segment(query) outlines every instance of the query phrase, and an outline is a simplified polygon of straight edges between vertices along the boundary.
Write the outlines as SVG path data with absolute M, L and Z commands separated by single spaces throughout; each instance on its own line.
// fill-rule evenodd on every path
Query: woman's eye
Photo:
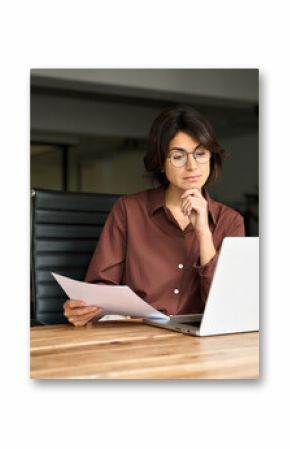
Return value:
M 173 155 L 172 155 L 174 160 L 178 160 L 183 158 L 184 156 L 184 154 L 180 153 L 173 153 Z

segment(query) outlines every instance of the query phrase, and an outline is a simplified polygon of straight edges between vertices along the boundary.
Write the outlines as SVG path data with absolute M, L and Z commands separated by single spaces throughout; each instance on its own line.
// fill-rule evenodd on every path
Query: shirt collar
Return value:
M 149 205 L 149 214 L 152 215 L 158 210 L 161 208 L 165 207 L 165 190 L 162 186 L 158 188 L 150 190 L 151 196 L 150 194 Z M 214 224 L 216 224 L 217 218 L 218 207 L 216 202 L 212 199 L 206 189 L 203 189 L 203 194 L 208 203 L 208 210 Z
M 165 189 L 162 187 L 158 187 L 160 188 L 152 189 L 150 191 L 149 202 L 148 204 L 149 214 L 152 215 L 158 210 L 163 207 L 165 207 Z

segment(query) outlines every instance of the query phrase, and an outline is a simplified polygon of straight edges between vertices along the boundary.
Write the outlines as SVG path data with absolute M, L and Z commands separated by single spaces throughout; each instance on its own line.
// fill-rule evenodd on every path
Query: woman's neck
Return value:
M 176 207 L 180 207 L 181 203 L 181 195 L 182 195 L 184 191 L 181 189 L 174 187 L 176 186 L 169 185 L 166 190 L 165 193 L 165 203 L 167 207 L 171 207 L 175 208 Z

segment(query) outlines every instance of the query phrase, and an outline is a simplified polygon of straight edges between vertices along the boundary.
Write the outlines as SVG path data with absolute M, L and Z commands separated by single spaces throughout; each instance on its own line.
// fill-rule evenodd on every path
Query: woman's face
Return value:
M 167 157 L 164 166 L 165 173 L 170 185 L 182 190 L 185 190 L 197 187 L 200 191 L 208 179 L 210 172 L 210 160 L 205 163 L 198 163 L 195 159 L 192 154 L 187 156 L 187 162 L 181 167 L 175 167 L 171 162 L 169 158 Z M 169 143 L 168 153 L 167 156 L 172 155 L 172 150 L 180 149 L 184 150 L 188 153 L 192 153 L 199 144 L 199 142 L 186 133 L 181 131 L 179 131 Z

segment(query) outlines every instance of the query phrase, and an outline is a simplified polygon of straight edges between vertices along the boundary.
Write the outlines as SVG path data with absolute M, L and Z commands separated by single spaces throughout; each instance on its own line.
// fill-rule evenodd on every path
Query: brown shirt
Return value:
M 200 266 L 199 257 L 199 245 L 193 227 L 191 223 L 182 231 L 169 209 L 165 205 L 165 190 L 161 187 L 121 197 L 115 204 L 105 224 L 87 272 L 85 281 L 113 284 L 121 284 L 130 286 L 138 295 L 155 308 L 167 314 L 182 314 L 202 312 L 207 298 L 222 241 L 225 236 L 244 236 L 244 228 L 243 217 L 235 210 L 212 200 L 205 190 L 204 194 L 208 203 L 209 223 L 217 253 L 215 257 L 204 266 Z

